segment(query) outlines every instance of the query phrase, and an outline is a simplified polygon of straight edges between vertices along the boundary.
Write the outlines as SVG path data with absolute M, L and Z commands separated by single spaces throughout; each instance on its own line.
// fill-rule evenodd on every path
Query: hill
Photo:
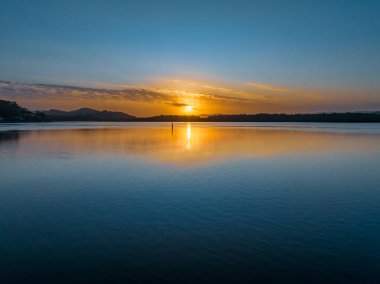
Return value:
M 0 100 L 0 122 L 25 122 L 62 121 L 97 121 L 112 122 L 135 121 L 160 122 L 375 122 L 380 123 L 380 111 L 366 112 L 327 113 L 316 113 L 312 114 L 308 113 L 294 114 L 269 114 L 265 113 L 257 114 L 223 114 L 204 116 L 198 116 L 194 115 L 190 116 L 182 115 L 162 115 L 150 117 L 137 117 L 121 112 L 114 112 L 105 110 L 101 111 L 89 108 L 82 108 L 71 111 L 64 111 L 55 109 L 39 112 L 34 112 L 20 106 L 15 102 Z
M 46 111 L 42 111 L 46 116 L 48 120 L 53 121 L 130 121 L 135 119 L 137 117 L 130 115 L 126 114 L 122 112 L 118 112 L 106 111 L 107 110 L 100 111 L 89 108 L 81 108 L 81 109 L 70 111 L 64 111 L 53 109 Z
M 235 114 L 227 115 L 225 114 L 211 115 L 207 117 L 193 116 L 167 115 L 153 116 L 155 117 L 138 118 L 135 120 L 141 121 L 178 122 L 380 122 L 380 112 L 356 113 L 349 112 L 345 113 L 327 113 L 307 114 L 309 113 L 301 114 L 268 114 L 264 113 L 260 114 Z
M 0 100 L 0 121 L 7 122 L 38 122 L 45 121 L 46 119 L 45 114 L 44 114 L 40 112 L 33 112 L 27 109 L 20 106 L 15 102 L 8 101 L 4 100 Z

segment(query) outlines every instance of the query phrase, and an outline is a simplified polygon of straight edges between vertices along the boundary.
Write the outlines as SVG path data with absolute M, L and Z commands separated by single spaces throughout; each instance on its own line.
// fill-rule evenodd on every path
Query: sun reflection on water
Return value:
M 188 123 L 186 128 L 187 132 L 187 142 L 186 149 L 191 149 L 191 125 L 192 124 Z
M 20 132 L 16 138 L 19 142 L 12 144 L 14 155 L 40 155 L 53 156 L 63 152 L 65 156 L 73 158 L 97 155 L 114 159 L 131 157 L 165 163 L 188 166 L 207 163 L 207 164 L 228 159 L 249 159 L 268 156 L 318 154 L 325 152 L 334 153 L 345 151 L 353 152 L 357 148 L 380 151 L 378 147 L 380 136 L 315 132 L 311 131 L 301 131 L 239 127 L 190 123 L 177 123 L 172 131 L 171 124 L 152 124 L 139 125 L 133 124 L 122 125 L 122 127 L 108 126 L 96 129 L 63 129 L 27 131 Z

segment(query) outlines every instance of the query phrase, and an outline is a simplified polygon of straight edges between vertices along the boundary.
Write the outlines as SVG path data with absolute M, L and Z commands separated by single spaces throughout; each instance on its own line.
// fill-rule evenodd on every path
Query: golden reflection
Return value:
M 14 155 L 60 155 L 70 158 L 85 156 L 103 156 L 115 158 L 124 158 L 135 157 L 151 161 L 187 166 L 211 163 L 235 159 L 249 159 L 285 155 L 319 155 L 323 153 L 335 154 L 344 151 L 354 152 L 359 148 L 363 151 L 379 151 L 380 135 L 339 133 L 295 130 L 284 130 L 265 128 L 233 127 L 202 124 L 176 123 L 173 134 L 171 130 L 171 124 L 145 124 L 141 127 L 132 123 L 127 126 L 119 127 L 96 129 L 45 130 L 20 132 L 17 145 L 14 151 Z
M 186 149 L 191 149 L 191 124 L 189 123 L 188 122 L 186 130 L 187 132 L 187 142 Z

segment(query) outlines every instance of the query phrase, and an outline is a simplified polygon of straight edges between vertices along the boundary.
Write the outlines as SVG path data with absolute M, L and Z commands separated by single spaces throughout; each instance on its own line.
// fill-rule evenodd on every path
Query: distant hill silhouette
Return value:
M 237 114 L 227 115 L 225 114 L 211 115 L 207 117 L 201 116 L 162 115 L 150 117 L 137 117 L 121 112 L 105 111 L 107 110 L 100 111 L 89 108 L 81 108 L 77 110 L 69 111 L 65 111 L 54 109 L 41 112 L 33 112 L 25 108 L 21 107 L 15 102 L 0 100 L 0 121 L 6 122 L 53 121 L 110 121 L 114 122 L 133 121 L 162 122 L 375 122 L 380 123 L 380 111 L 366 112 L 327 113 L 305 114 L 269 114 L 265 113 L 257 114 Z
M 347 113 L 330 113 L 308 114 L 265 114 L 267 113 L 248 115 L 250 114 L 241 114 L 225 115 L 221 114 L 217 115 L 211 115 L 207 117 L 191 116 L 165 115 L 143 118 L 137 118 L 138 121 L 154 121 L 171 122 L 169 121 L 178 122 L 380 122 L 380 112 L 365 112 L 367 113 L 359 112 L 353 113 L 352 111 Z
M 53 109 L 43 112 L 49 120 L 56 121 L 130 121 L 136 119 L 136 117 L 131 115 L 126 114 L 122 112 L 118 112 L 106 111 L 107 110 L 100 111 L 89 108 L 81 108 L 81 109 L 70 111 L 64 111 Z
M 345 113 L 325 113 L 307 114 L 309 113 L 301 114 L 266 114 L 266 113 L 251 115 L 244 114 L 236 115 L 215 115 L 207 117 L 207 121 L 220 122 L 228 121 L 247 122 L 380 122 L 380 116 L 378 112 L 370 112 L 366 113 L 356 112 L 349 112 Z
M 46 119 L 45 115 L 41 112 L 33 112 L 27 109 L 20 106 L 15 102 L 8 101 L 4 100 L 0 100 L 0 121 L 7 122 L 36 122 L 45 121 Z
M 160 115 L 158 116 L 148 117 L 138 118 L 135 120 L 139 121 L 164 122 L 198 122 L 207 121 L 207 118 L 202 118 L 199 116 L 191 115 L 193 116 L 187 115 Z

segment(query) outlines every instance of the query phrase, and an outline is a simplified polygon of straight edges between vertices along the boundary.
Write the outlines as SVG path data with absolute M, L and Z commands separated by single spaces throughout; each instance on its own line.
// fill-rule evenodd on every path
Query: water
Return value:
M 44 124 L 0 124 L 0 283 L 222 283 L 380 283 L 380 124 L 230 123 L 198 124 L 176 123 L 172 133 L 170 123 L 48 123 Z

